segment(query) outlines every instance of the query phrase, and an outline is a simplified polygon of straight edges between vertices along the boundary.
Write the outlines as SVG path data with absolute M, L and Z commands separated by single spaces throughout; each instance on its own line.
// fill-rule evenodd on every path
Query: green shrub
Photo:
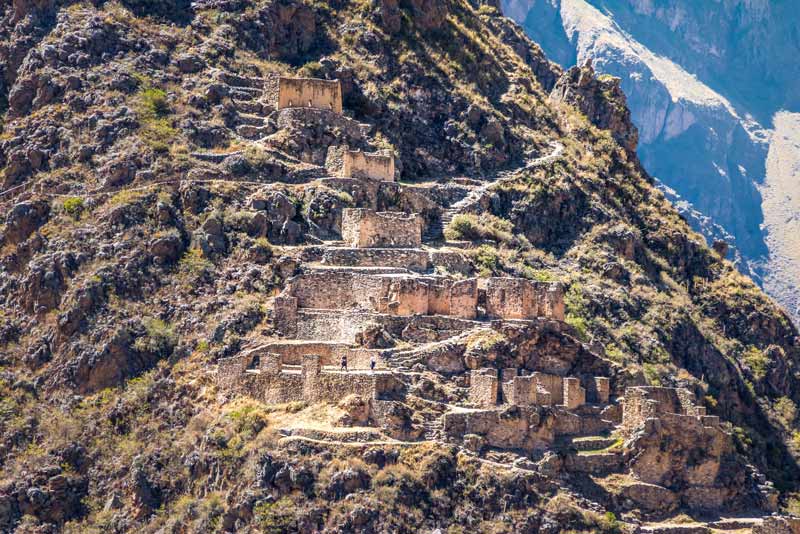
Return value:
M 167 95 L 164 90 L 147 86 L 141 90 L 140 95 L 143 108 L 148 114 L 157 117 L 162 117 L 168 115 L 170 112 L 170 107 L 167 99 Z
M 283 497 L 274 502 L 265 502 L 260 504 L 255 507 L 254 512 L 256 523 L 264 534 L 282 534 L 293 531 L 298 510 L 296 504 L 288 497 Z
M 177 343 L 177 338 L 171 325 L 159 319 L 153 318 L 146 318 L 143 322 L 146 332 L 144 336 L 137 338 L 134 344 L 134 348 L 139 351 L 165 355 L 171 353 Z
M 478 270 L 481 276 L 489 276 L 498 270 L 500 260 L 498 252 L 493 247 L 486 245 L 482 245 L 475 250 L 473 254 L 473 259 Z
M 76 197 L 71 197 L 64 200 L 63 204 L 63 208 L 66 213 L 76 220 L 79 219 L 84 209 L 84 202 L 82 198 Z
M 179 263 L 179 270 L 184 274 L 198 278 L 206 275 L 214 269 L 214 264 L 209 260 L 204 257 L 202 251 L 197 248 L 192 248 L 187 251 L 181 259 Z
M 765 378 L 769 363 L 769 359 L 766 354 L 755 346 L 750 346 L 742 353 L 742 359 L 749 368 L 753 376 L 756 380 L 761 380 Z
M 484 213 L 479 216 L 472 214 L 462 214 L 456 215 L 444 230 L 445 238 L 449 240 L 466 240 L 471 241 L 487 239 L 495 241 L 499 243 L 514 243 L 515 241 L 513 234 L 513 224 L 509 221 L 500 218 L 493 215 Z

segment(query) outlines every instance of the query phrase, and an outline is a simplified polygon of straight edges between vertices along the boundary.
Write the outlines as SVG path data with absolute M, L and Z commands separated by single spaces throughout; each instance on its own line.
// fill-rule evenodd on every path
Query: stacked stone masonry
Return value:
M 283 365 L 280 354 L 264 353 L 256 360 L 253 351 L 234 357 L 221 360 L 218 369 L 218 382 L 227 391 L 245 395 L 269 403 L 286 403 L 296 401 L 319 402 L 337 402 L 349 395 L 357 395 L 365 398 L 374 399 L 390 398 L 402 391 L 403 386 L 391 372 L 366 370 L 346 373 L 338 370 L 323 370 L 321 356 L 310 354 L 303 355 L 299 367 Z
M 284 292 L 275 305 L 276 323 L 280 331 L 282 325 L 296 320 L 296 309 L 344 310 L 348 309 L 400 316 L 417 315 L 441 315 L 472 319 L 478 317 L 478 303 L 480 295 L 477 278 L 459 280 L 445 276 L 409 274 L 376 274 L 345 270 L 308 272 L 290 279 Z M 559 320 L 559 315 L 549 315 L 561 307 L 552 305 L 552 295 L 562 295 L 561 291 L 556 292 L 541 288 L 541 284 L 521 279 L 516 287 L 530 286 L 536 289 L 530 294 L 541 296 L 545 303 L 531 302 L 529 319 L 534 319 L 540 313 Z M 486 295 L 486 301 L 491 299 L 494 288 L 490 280 Z M 512 317 L 491 316 L 502 319 L 518 319 L 515 313 Z M 506 313 L 505 309 L 495 309 L 494 313 Z
M 423 222 L 421 217 L 415 214 L 407 215 L 400 212 L 376 212 L 370 209 L 358 208 L 348 208 L 343 210 L 342 219 L 342 238 L 349 246 L 357 248 L 417 248 L 421 246 Z
M 689 419 L 701 421 L 704 426 L 715 427 L 719 425 L 719 418 L 715 416 L 708 416 L 704 407 L 694 405 L 692 393 L 683 388 L 673 388 L 649 386 L 627 387 L 623 401 L 623 410 L 622 429 L 626 434 L 630 434 L 645 426 L 648 420 L 659 419 Z
M 508 319 L 532 319 L 538 317 L 552 317 L 560 320 L 564 320 L 564 311 L 563 288 L 560 284 L 544 283 L 538 283 L 518 278 L 490 278 L 487 283 L 486 292 L 486 310 L 488 315 Z
M 578 377 L 565 377 L 537 372 L 525 376 L 516 368 L 504 369 L 498 374 L 497 370 L 487 368 L 472 371 L 470 378 L 469 401 L 477 407 L 489 408 L 505 404 L 519 406 L 563 406 L 568 410 L 574 410 L 587 403 L 587 390 Z M 608 404 L 608 379 L 604 377 L 593 377 L 585 381 L 592 391 L 606 392 L 594 395 L 597 404 Z
M 300 108 L 312 108 L 332 111 L 337 114 L 342 114 L 342 88 L 339 80 L 328 80 L 309 78 L 293 78 L 281 77 L 279 80 L 277 109 Z
M 343 155 L 342 161 L 341 176 L 348 178 L 364 178 L 381 181 L 395 181 L 395 167 L 394 156 L 380 153 L 368 153 L 357 151 L 346 150 Z

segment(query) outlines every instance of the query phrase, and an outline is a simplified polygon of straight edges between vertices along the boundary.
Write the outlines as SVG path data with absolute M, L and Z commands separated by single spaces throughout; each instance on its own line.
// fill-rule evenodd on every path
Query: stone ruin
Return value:
M 303 354 L 299 364 L 293 365 L 282 363 L 280 354 L 255 351 L 249 351 L 233 357 L 221 360 L 218 369 L 218 384 L 227 391 L 249 396 L 268 403 L 286 403 L 295 401 L 318 402 L 337 402 L 349 395 L 355 395 L 369 399 L 379 400 L 392 397 L 403 391 L 403 386 L 391 372 L 384 370 L 372 371 L 368 369 L 341 371 L 338 364 L 325 369 L 323 365 L 323 359 L 318 354 Z
M 486 287 L 486 311 L 489 316 L 507 319 L 533 319 L 537 317 L 551 317 L 561 321 L 564 321 L 564 303 L 563 286 L 559 284 L 540 282 L 532 282 L 526 279 L 506 277 L 500 278 L 496 277 L 488 279 Z
M 280 110 L 294 108 L 307 108 L 329 110 L 336 114 L 342 114 L 342 89 L 340 80 L 329 80 L 310 78 L 296 78 L 280 77 L 278 81 L 277 108 Z
M 432 266 L 445 266 L 448 273 L 458 272 L 458 255 L 449 250 L 423 248 L 423 218 L 417 213 L 378 211 L 377 188 L 403 188 L 395 182 L 395 159 L 390 155 L 349 151 L 344 144 L 329 148 L 326 166 L 336 174 L 319 181 L 329 188 L 342 190 L 357 187 L 375 194 L 354 196 L 362 207 L 342 210 L 341 243 L 321 244 L 316 266 L 307 267 L 288 280 L 282 293 L 273 299 L 271 315 L 273 339 L 258 347 L 218 363 L 218 383 L 223 390 L 271 403 L 338 401 L 352 394 L 369 400 L 374 423 L 391 419 L 396 401 L 405 398 L 420 371 L 414 364 L 414 373 L 396 360 L 407 349 L 379 348 L 364 344 L 365 332 L 382 332 L 402 343 L 447 350 L 449 341 L 486 326 L 524 328 L 527 322 L 565 321 L 563 285 L 509 277 L 482 278 L 433 274 Z M 646 510 L 662 503 L 707 509 L 718 508 L 744 490 L 719 483 L 723 465 L 734 457 L 732 441 L 718 419 L 696 405 L 690 392 L 681 388 L 627 387 L 620 399 L 607 376 L 593 376 L 608 371 L 607 366 L 554 368 L 552 358 L 530 368 L 473 368 L 457 379 L 463 405 L 447 406 L 439 420 L 441 430 L 434 436 L 478 453 L 486 449 L 523 452 L 528 458 L 557 450 L 567 471 L 601 476 L 616 472 L 634 480 L 623 489 L 624 497 Z M 337 81 L 280 77 L 273 85 L 278 109 L 313 114 L 320 109 L 342 113 L 341 84 Z M 430 206 L 416 202 L 414 209 L 427 214 Z M 677 451 L 664 451 L 664 443 L 679 443 Z M 347 358 L 349 372 L 338 369 L 342 356 Z M 618 440 L 626 445 L 613 450 L 606 449 Z M 686 464 L 678 477 L 673 466 Z
M 479 312 L 485 311 L 484 317 L 492 319 L 526 319 L 549 318 L 559 320 L 563 319 L 563 304 L 556 304 L 556 296 L 563 295 L 559 284 L 555 284 L 522 280 L 514 286 L 518 288 L 526 288 L 526 294 L 539 295 L 540 299 L 529 301 L 527 307 L 505 316 L 507 310 L 503 307 L 481 310 L 479 300 L 491 301 L 497 286 L 489 279 L 484 290 L 480 288 L 479 278 L 458 279 L 446 276 L 422 275 L 415 273 L 373 273 L 342 269 L 334 270 L 310 271 L 291 278 L 273 308 L 276 323 L 285 324 L 299 321 L 298 310 L 356 310 L 362 312 L 395 316 L 423 316 L 440 315 L 473 320 L 479 318 Z
M 422 240 L 422 218 L 416 214 L 407 215 L 400 212 L 376 212 L 370 209 L 358 208 L 345 208 L 342 215 L 342 237 L 347 245 L 357 248 L 417 248 L 421 246 Z
M 713 427 L 719 426 L 719 417 L 706 415 L 706 407 L 694 405 L 692 394 L 687 389 L 650 386 L 627 387 L 623 401 L 623 415 L 621 428 L 624 434 L 630 435 L 645 427 L 648 420 L 663 420 L 668 419 L 687 422 L 697 420 L 704 426 Z
M 341 177 L 350 178 L 363 178 L 381 181 L 395 181 L 395 163 L 393 155 L 378 153 L 367 153 L 359 151 L 345 150 L 342 156 Z

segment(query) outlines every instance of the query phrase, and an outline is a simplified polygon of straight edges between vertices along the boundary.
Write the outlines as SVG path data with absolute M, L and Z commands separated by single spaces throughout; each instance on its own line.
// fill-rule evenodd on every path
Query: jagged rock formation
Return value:
M 634 138 L 614 82 L 587 76 L 576 94 L 564 72 L 490 2 L 235 0 L 194 2 L 19 3 L 25 16 L 0 7 L 5 109 L 0 145 L 3 182 L 0 200 L 0 531 L 383 532 L 466 530 L 513 532 L 668 530 L 672 514 L 717 507 L 720 497 L 754 513 L 790 506 L 797 483 L 798 333 L 786 315 L 687 226 L 628 152 Z M 626 426 L 625 392 L 657 385 L 682 402 L 649 399 Z M 750 517 L 747 527 L 791 528 L 790 519 Z M 598 129 L 573 104 L 597 110 Z M 699 532 L 720 526 L 703 520 Z
M 786 183 L 790 179 L 785 167 L 766 165 L 772 137 L 770 130 L 780 126 L 776 112 L 797 110 L 797 65 L 792 61 L 800 49 L 796 37 L 800 23 L 797 12 L 784 3 L 724 1 L 710 9 L 680 0 L 666 2 L 571 0 L 507 0 L 503 7 L 542 45 L 550 57 L 567 67 L 591 58 L 597 70 L 620 78 L 641 136 L 639 155 L 650 173 L 678 195 L 690 222 L 710 240 L 725 238 L 733 247 L 733 256 L 742 272 L 752 276 L 797 318 L 797 291 L 790 279 L 796 278 L 796 249 L 778 237 L 785 217 L 779 223 L 772 213 L 792 208 L 765 198 L 763 183 Z M 783 187 L 777 196 L 791 195 L 790 188 Z M 784 159 L 797 156 L 783 148 Z

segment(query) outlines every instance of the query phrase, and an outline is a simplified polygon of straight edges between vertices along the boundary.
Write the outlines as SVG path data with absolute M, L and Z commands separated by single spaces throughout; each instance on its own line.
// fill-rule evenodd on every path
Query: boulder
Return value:
M 182 254 L 184 249 L 184 245 L 183 241 L 177 233 L 169 233 L 167 235 L 153 239 L 150 243 L 149 247 L 150 251 L 154 258 L 156 263 L 161 264 L 168 264 L 177 260 Z
M 25 240 L 36 230 L 47 222 L 50 212 L 50 206 L 48 202 L 44 200 L 39 200 L 35 201 L 28 201 L 20 203 L 12 207 L 5 220 L 5 228 L 0 239 L 0 243 L 4 242 L 14 244 L 18 244 Z

